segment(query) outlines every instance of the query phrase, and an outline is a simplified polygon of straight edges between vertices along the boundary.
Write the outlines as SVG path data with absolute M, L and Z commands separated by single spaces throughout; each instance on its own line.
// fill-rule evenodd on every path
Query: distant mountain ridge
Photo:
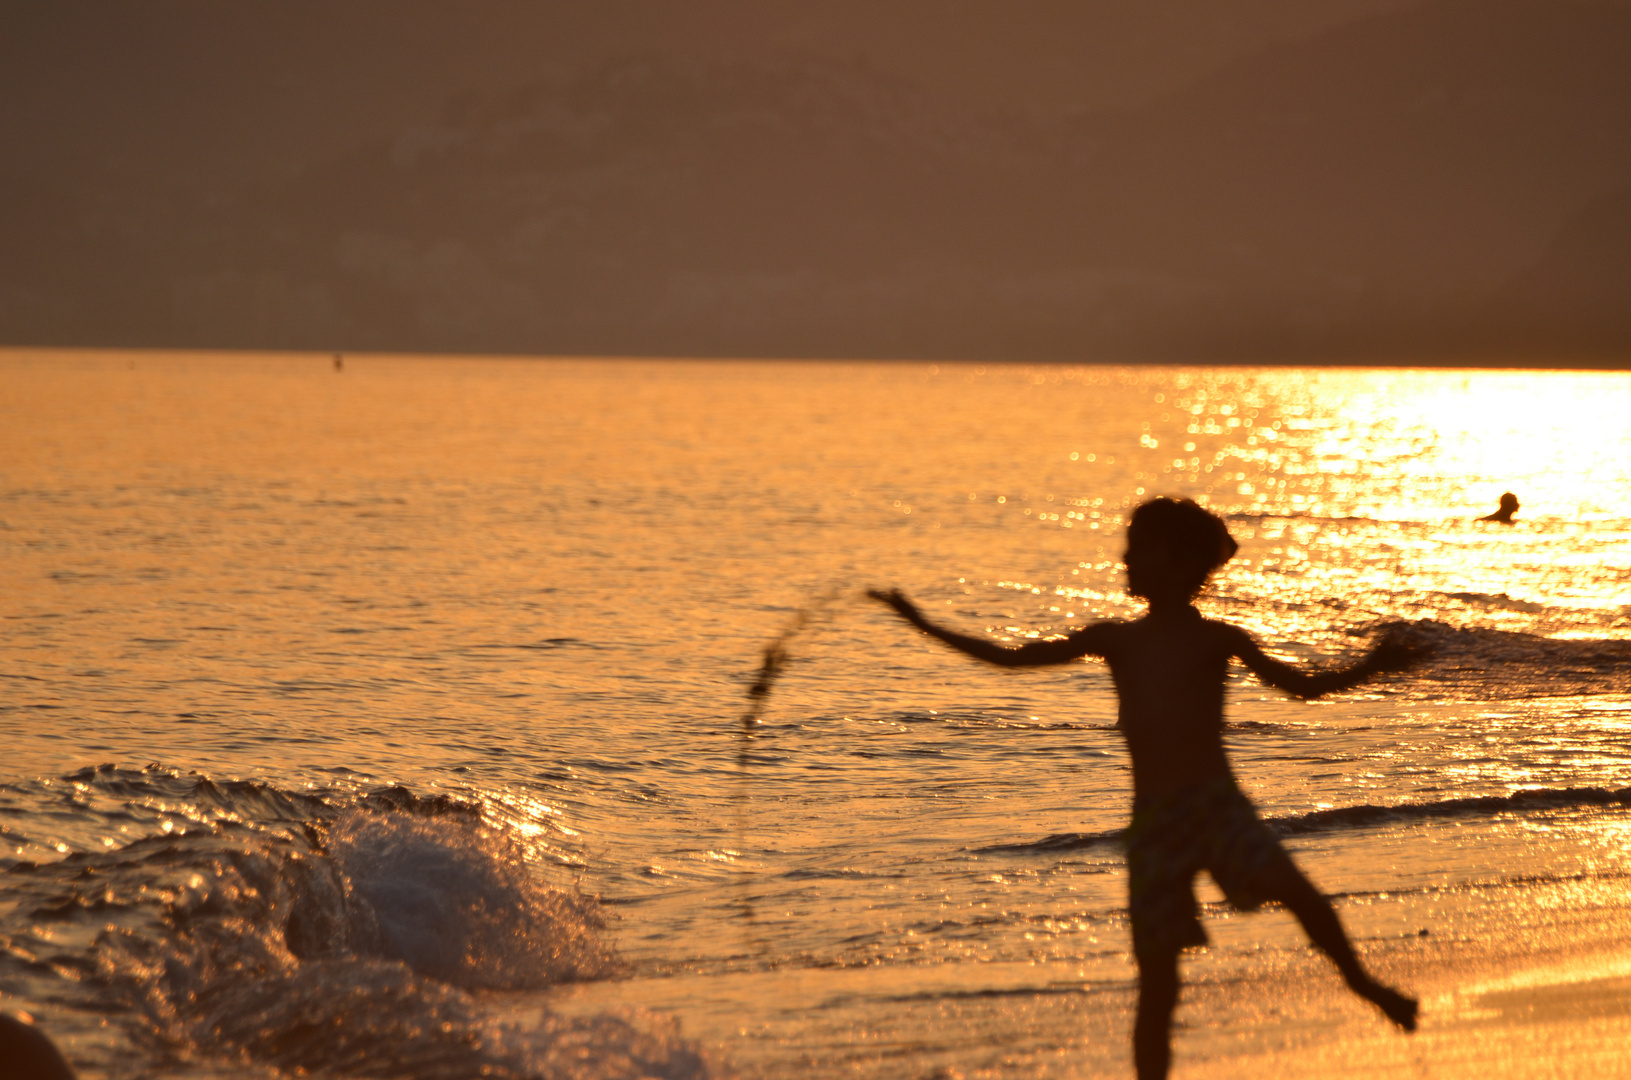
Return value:
M 1142 111 L 1046 121 L 997 111 L 975 114 L 861 63 L 792 54 L 721 65 L 662 56 L 632 57 L 588 74 L 450 102 L 442 122 L 364 146 L 292 180 L 226 191 L 189 188 L 187 177 L 114 172 L 118 163 L 15 162 L 0 171 L 0 341 L 36 343 L 613 354 L 1284 361 L 1466 359 L 1631 364 L 1631 244 L 1595 239 L 1624 234 L 1631 177 L 1631 10 L 1598 4 L 1446 1 L 1370 18 L 1247 58 Z

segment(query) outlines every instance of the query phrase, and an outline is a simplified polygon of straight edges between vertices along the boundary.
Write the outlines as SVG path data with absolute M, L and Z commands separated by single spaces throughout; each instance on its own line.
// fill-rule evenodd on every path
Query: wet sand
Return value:
M 1516 948 L 1489 953 L 1486 943 L 1470 938 L 1413 948 L 1406 943 L 1367 951 L 1379 969 L 1421 994 L 1422 1026 L 1414 1036 L 1402 1036 L 1342 991 L 1335 977 L 1309 968 L 1270 979 L 1211 984 L 1190 995 L 1188 1016 L 1195 1022 L 1210 1008 L 1233 1013 L 1226 1021 L 1188 1028 L 1181 1036 L 1174 1077 L 1428 1077 L 1446 1080 L 1488 1080 L 1624 1076 L 1628 1068 L 1625 1047 L 1631 1043 L 1631 938 L 1626 937 L 1625 909 L 1606 910 L 1593 918 L 1536 904 Z M 1226 999 L 1239 1000 L 1236 991 L 1264 1003 L 1243 1016 Z
M 1189 1054 L 1174 1071 L 1175 1077 L 1429 1077 L 1447 1080 L 1488 1080 L 1625 1076 L 1626 1047 L 1631 1040 L 1631 977 L 1573 979 L 1559 972 L 1559 981 L 1471 993 L 1454 990 L 1428 998 L 1422 1029 L 1412 1038 L 1401 1038 L 1377 1025 L 1346 1024 L 1335 1034 L 1310 1029 L 1288 1039 L 1289 1045 L 1266 1047 L 1257 1052 L 1219 1054 L 1215 1057 Z
M 1189 953 L 1175 1039 L 1174 1078 L 1432 1077 L 1453 1080 L 1624 1076 L 1624 1047 L 1631 1038 L 1631 887 L 1614 874 L 1523 890 L 1522 896 L 1436 892 L 1346 899 L 1337 905 L 1376 973 L 1422 998 L 1422 1025 L 1415 1035 L 1402 1034 L 1344 987 L 1331 964 L 1304 944 L 1291 916 L 1276 909 L 1250 915 L 1209 909 L 1206 922 L 1215 946 Z M 1128 1042 L 1135 999 L 1131 957 L 1113 948 L 1096 963 L 981 963 L 943 970 L 944 985 L 927 986 L 920 973 L 864 967 L 685 973 L 563 988 L 553 1007 L 578 1016 L 641 1002 L 679 1018 L 685 1034 L 711 1046 L 751 1076 L 893 1075 L 903 1060 L 918 1063 L 911 1076 L 997 1080 L 1132 1076 Z M 754 998 L 775 1003 L 745 1019 L 738 1003 Z M 805 1033 L 793 1055 L 785 1035 L 795 1026 Z

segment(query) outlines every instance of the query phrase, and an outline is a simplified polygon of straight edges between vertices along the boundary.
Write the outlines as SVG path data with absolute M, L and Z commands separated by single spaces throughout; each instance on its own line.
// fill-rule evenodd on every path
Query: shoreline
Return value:
M 1411 973 L 1395 972 L 1396 950 L 1369 951 L 1379 970 L 1417 990 L 1423 1004 L 1420 1030 L 1410 1035 L 1396 1031 L 1346 992 L 1332 974 L 1299 1002 L 1292 998 L 1297 988 L 1312 989 L 1292 971 L 1281 973 L 1286 995 L 1274 1007 L 1280 1016 L 1255 1029 L 1236 1013 L 1218 1026 L 1189 1029 L 1178 1043 L 1173 1072 L 1174 1077 L 1236 1078 L 1419 1077 L 1446 1080 L 1521 1080 L 1621 1075 L 1631 1034 L 1631 949 L 1616 931 L 1617 919 L 1600 919 L 1597 948 L 1572 948 L 1566 953 L 1475 955 L 1458 947 Z M 1216 984 L 1197 998 L 1216 997 L 1228 984 Z M 1193 1017 L 1208 1006 L 1206 1000 L 1195 1000 Z

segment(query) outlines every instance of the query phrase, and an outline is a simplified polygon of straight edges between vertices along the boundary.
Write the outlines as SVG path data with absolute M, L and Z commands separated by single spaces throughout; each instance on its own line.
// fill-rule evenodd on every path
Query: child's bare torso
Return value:
M 1237 654 L 1241 630 L 1203 618 L 1192 607 L 1180 612 L 1147 615 L 1134 621 L 1097 624 L 1095 648 L 1108 662 L 1119 698 L 1119 722 L 1132 757 L 1135 805 L 1144 804 L 1167 793 L 1231 775 L 1222 740 L 1225 675 L 1231 658 Z

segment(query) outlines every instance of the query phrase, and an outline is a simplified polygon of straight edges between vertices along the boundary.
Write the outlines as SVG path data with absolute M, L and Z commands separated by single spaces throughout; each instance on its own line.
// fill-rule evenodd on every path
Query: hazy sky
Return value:
M 47 4 L 8 4 L 0 12 L 0 134 L 6 145 L 84 149 L 276 168 L 340 152 L 358 139 L 433 119 L 455 92 L 502 90 L 548 73 L 573 75 L 620 56 L 651 53 L 731 60 L 787 50 L 857 60 L 972 103 L 1053 113 L 1135 107 L 1277 40 L 1310 36 L 1363 15 L 1410 5 L 1402 0 L 1179 0 L 1113 3 L 1055 0 L 1004 3 L 934 0 L 769 3 L 759 0 L 568 2 L 561 0 L 279 0 L 148 0 L 131 4 L 55 0 Z
M 62 1 L 0 7 L 0 342 L 687 354 L 1101 358 L 1570 357 L 1617 363 L 1631 352 L 1631 5 L 1623 0 L 1168 0 L 1142 3 L 837 0 L 829 3 L 444 0 L 155 0 L 116 4 Z

